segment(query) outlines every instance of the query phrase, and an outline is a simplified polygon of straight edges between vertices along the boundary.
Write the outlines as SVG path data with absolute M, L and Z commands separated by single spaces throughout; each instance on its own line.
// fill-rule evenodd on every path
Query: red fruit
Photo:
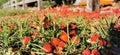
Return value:
M 64 48 L 65 47 L 65 43 L 62 41 L 61 40 L 58 44 L 59 47 L 63 47 Z
M 52 48 L 51 44 L 44 44 L 43 47 L 43 51 L 48 53 L 51 52 L 52 52 Z
M 70 33 L 70 35 L 76 35 L 76 30 L 71 30 Z
M 117 23 L 114 27 L 114 29 L 120 29 L 120 25 L 118 24 Z
M 96 43 L 99 39 L 100 35 L 98 34 L 94 34 L 94 35 L 90 37 L 90 41 L 94 43 Z
M 61 36 L 60 34 L 60 39 L 65 42 L 68 42 L 68 36 L 66 32 L 64 31 L 63 30 Z
M 100 55 L 99 51 L 97 49 L 93 49 L 92 52 L 93 55 Z
M 106 45 L 106 41 L 104 40 L 100 40 L 99 43 L 100 47 L 101 46 L 105 45 L 104 46 Z
M 83 55 L 90 55 L 90 51 L 91 50 L 87 49 L 83 51 L 82 54 Z
M 53 38 L 51 42 L 52 45 L 54 46 L 58 46 L 60 41 L 58 38 Z
M 72 36 L 71 40 L 73 43 L 73 40 L 75 44 L 79 43 L 80 41 L 80 37 Z
M 23 39 L 23 43 L 24 45 L 31 41 L 33 39 L 29 36 L 27 36 Z

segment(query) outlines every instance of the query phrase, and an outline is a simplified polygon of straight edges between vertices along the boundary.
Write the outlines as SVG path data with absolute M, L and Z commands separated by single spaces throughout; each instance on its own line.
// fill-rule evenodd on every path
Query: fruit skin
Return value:
M 43 47 L 43 51 L 47 53 L 52 52 L 52 45 L 48 43 L 49 44 L 44 44 Z
M 53 38 L 51 42 L 52 45 L 54 46 L 58 46 L 60 41 L 58 38 Z
M 58 44 L 58 47 L 60 47 L 64 48 L 65 47 L 65 43 L 62 41 L 61 40 Z
M 23 44 L 25 45 L 33 39 L 29 36 L 25 36 L 25 38 L 23 40 Z
M 97 49 L 93 49 L 92 51 L 92 55 L 100 55 L 99 51 Z
M 84 50 L 83 49 L 82 55 L 90 55 L 90 50 L 88 49 Z
M 98 41 L 100 37 L 100 35 L 98 34 L 94 34 L 94 35 L 90 37 L 90 41 L 93 43 L 99 42 Z
M 71 41 L 72 43 L 74 40 L 74 44 L 76 44 L 80 42 L 80 37 L 72 36 Z
M 67 43 L 68 41 L 68 36 L 66 32 L 64 31 L 63 30 L 59 38 L 63 41 Z

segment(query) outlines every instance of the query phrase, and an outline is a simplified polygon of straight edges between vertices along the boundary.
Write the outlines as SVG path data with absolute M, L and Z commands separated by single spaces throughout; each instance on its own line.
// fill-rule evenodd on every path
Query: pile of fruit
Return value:
M 32 13 L 21 15 L 17 15 L 9 17 L 5 17 L 0 19 L 0 54 L 13 55 L 40 55 L 44 54 L 61 55 L 80 55 L 78 54 L 87 55 L 91 55 L 89 54 L 96 55 L 102 55 L 109 54 L 107 55 L 114 54 L 119 54 L 119 52 L 115 51 L 113 51 L 120 47 L 120 42 L 119 44 L 120 34 L 119 36 L 120 30 L 120 20 L 119 22 L 120 14 L 120 8 L 117 8 L 109 7 L 89 13 L 84 11 L 86 10 L 82 7 L 63 6 L 62 6 L 60 7 L 51 8 Z

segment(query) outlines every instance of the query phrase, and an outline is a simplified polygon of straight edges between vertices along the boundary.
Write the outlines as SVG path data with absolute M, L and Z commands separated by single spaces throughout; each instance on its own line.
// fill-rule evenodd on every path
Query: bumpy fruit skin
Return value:
M 23 40 L 23 44 L 25 45 L 33 39 L 29 36 L 26 36 Z
M 90 51 L 91 50 L 87 49 L 83 51 L 82 54 L 83 55 L 90 55 Z
M 58 38 L 53 38 L 51 42 L 52 45 L 54 46 L 58 46 L 60 41 Z
M 98 34 L 94 34 L 94 35 L 90 37 L 90 41 L 93 43 L 99 42 L 98 41 L 100 37 L 100 35 Z
M 99 51 L 97 49 L 93 49 L 92 51 L 92 55 L 100 55 Z
M 76 44 L 80 42 L 80 37 L 72 36 L 71 41 L 72 43 L 73 41 L 75 45 Z
M 43 51 L 47 53 L 52 52 L 52 45 L 48 43 L 49 44 L 44 44 L 43 47 Z
M 67 43 L 68 41 L 68 36 L 66 32 L 64 31 L 63 30 L 60 36 L 60 39 L 65 42 Z
M 65 47 L 65 43 L 62 41 L 61 40 L 58 44 L 58 47 L 60 47 L 64 48 Z

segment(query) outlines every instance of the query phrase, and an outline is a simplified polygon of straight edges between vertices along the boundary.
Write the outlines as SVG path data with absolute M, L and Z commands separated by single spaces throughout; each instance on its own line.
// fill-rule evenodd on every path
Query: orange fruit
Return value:
M 52 52 L 52 48 L 51 44 L 47 43 L 49 44 L 44 44 L 43 47 L 43 51 L 48 53 L 51 52 Z
M 83 49 L 82 55 L 90 55 L 90 50 L 88 49 L 84 50 Z
M 60 41 L 58 38 L 53 38 L 51 42 L 52 45 L 54 46 L 58 46 Z
M 60 36 L 60 39 L 65 42 L 68 42 L 68 36 L 66 32 L 64 31 L 63 30 Z
M 92 55 L 100 55 L 100 53 L 97 49 L 93 49 L 92 51 Z
M 29 36 L 27 36 L 23 39 L 23 43 L 24 45 L 31 41 L 33 39 Z
M 58 46 L 64 48 L 65 47 L 65 43 L 62 41 L 61 40 L 58 44 Z

